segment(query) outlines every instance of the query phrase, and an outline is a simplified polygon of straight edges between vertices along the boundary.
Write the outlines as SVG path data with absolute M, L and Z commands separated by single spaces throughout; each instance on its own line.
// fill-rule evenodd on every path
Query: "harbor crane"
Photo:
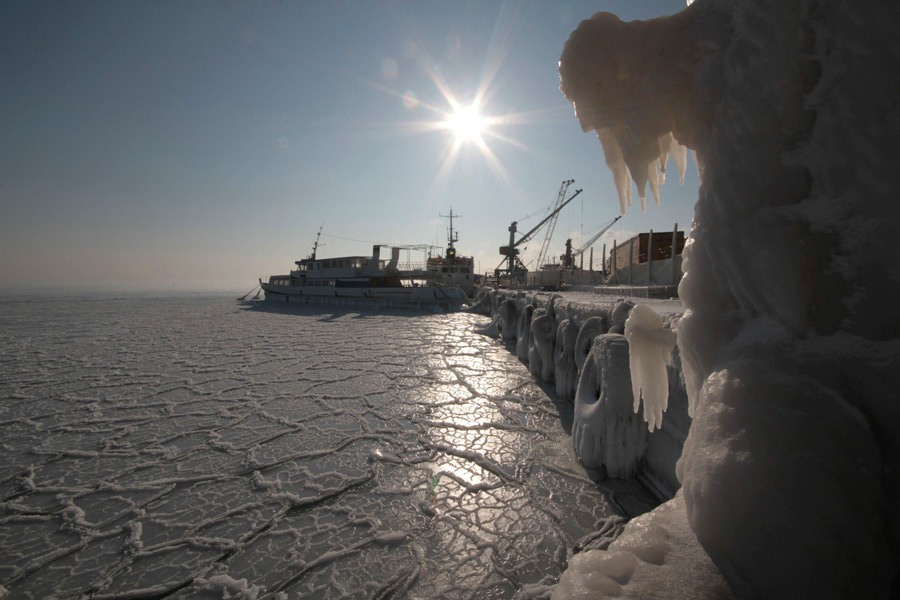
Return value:
M 575 258 L 581 255 L 590 247 L 620 219 L 623 217 L 620 214 L 602 228 L 577 249 L 573 251 L 571 246 L 572 240 L 567 238 L 566 245 L 566 253 L 560 257 L 562 266 L 564 269 L 573 267 Z
M 520 252 L 518 247 L 532 238 L 546 223 L 555 218 L 564 207 L 583 191 L 579 188 L 574 194 L 564 201 L 562 200 L 569 186 L 575 180 L 565 180 L 561 186 L 555 208 L 543 219 L 529 231 L 516 241 L 515 237 L 517 230 L 517 222 L 513 221 L 508 229 L 509 233 L 509 245 L 500 247 L 500 254 L 506 257 L 495 270 L 495 276 L 499 278 L 501 273 L 508 273 L 511 279 L 518 278 L 524 279 L 524 274 L 527 270 L 518 257 Z M 499 268 L 504 264 L 508 265 L 503 269 Z
M 536 267 L 539 269 L 543 266 L 546 259 L 550 244 L 551 239 L 553 235 L 558 218 L 559 211 L 555 209 L 548 221 L 547 229 L 542 246 L 537 259 Z M 573 179 L 563 181 L 560 188 L 553 209 L 560 208 L 569 187 L 574 181 Z

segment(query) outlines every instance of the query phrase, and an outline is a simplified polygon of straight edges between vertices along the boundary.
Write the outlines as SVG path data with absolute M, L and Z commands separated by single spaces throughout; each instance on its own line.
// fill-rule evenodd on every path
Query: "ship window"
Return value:
M 447 273 L 449 271 L 448 267 L 444 267 L 440 270 L 444 273 Z
M 471 270 L 467 267 L 463 267 L 459 269 L 461 273 L 469 273 L 470 271 Z

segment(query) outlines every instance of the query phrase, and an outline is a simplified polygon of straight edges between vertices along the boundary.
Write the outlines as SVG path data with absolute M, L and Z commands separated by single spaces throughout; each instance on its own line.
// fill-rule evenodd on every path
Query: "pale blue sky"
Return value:
M 536 216 L 520 222 L 521 231 L 532 227 L 555 197 L 562 180 L 572 178 L 583 192 L 560 216 L 551 250 L 561 254 L 567 233 L 590 233 L 619 213 L 616 194 L 595 135 L 582 133 L 570 105 L 559 92 L 557 65 L 564 41 L 580 21 L 603 9 L 630 21 L 681 11 L 685 0 L 552 1 L 318 1 L 291 2 L 119 1 L 52 2 L 7 0 L 0 5 L 0 254 L 0 288 L 71 287 L 99 289 L 251 289 L 257 277 L 282 272 L 308 253 L 318 228 L 324 223 L 322 255 L 369 254 L 372 242 L 395 244 L 445 244 L 447 211 L 459 214 L 460 252 L 475 255 L 480 271 L 491 271 L 502 260 L 496 249 L 507 241 L 509 223 L 535 212 Z M 673 176 L 662 189 L 663 203 L 642 215 L 636 204 L 611 232 L 620 241 L 639 231 L 689 227 L 698 185 L 693 163 L 681 188 Z M 453 111 L 440 87 L 466 105 L 483 90 L 482 114 L 502 119 L 482 135 L 491 159 L 474 143 L 466 141 L 453 153 L 454 134 L 432 127 Z M 526 252 L 526 260 L 540 248 L 541 235 Z

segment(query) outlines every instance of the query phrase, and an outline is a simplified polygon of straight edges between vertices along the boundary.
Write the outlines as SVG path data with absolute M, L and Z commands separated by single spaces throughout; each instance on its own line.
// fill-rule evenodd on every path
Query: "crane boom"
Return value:
M 586 250 L 614 225 L 623 215 L 619 215 L 606 225 L 598 232 L 576 250 L 571 253 L 573 257 L 580 255 Z
M 570 202 L 583 191 L 579 188 L 574 194 L 564 201 L 560 203 L 543 219 L 517 241 L 514 239 L 517 232 L 517 222 L 513 221 L 508 229 L 509 233 L 509 246 L 500 246 L 500 254 L 505 257 L 495 270 L 495 274 L 499 277 L 500 267 L 504 262 L 508 264 L 504 271 L 508 273 L 512 276 L 514 272 L 519 270 L 524 271 L 525 269 L 518 257 L 519 251 L 517 247 L 530 240 L 535 233 L 547 222 L 554 217 Z M 566 188 L 575 180 L 568 180 L 563 182 L 563 186 Z
M 554 217 L 572 200 L 582 192 L 582 189 L 577 189 L 574 194 L 557 207 L 547 216 L 528 232 L 521 237 L 518 241 L 514 243 L 514 248 L 528 241 L 545 223 Z

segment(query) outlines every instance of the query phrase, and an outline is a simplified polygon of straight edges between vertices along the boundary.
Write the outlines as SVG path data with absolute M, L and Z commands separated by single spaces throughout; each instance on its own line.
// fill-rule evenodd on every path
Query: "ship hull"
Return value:
M 301 304 L 347 306 L 370 306 L 388 308 L 422 308 L 435 307 L 447 310 L 456 310 L 467 302 L 467 295 L 458 287 L 361 287 L 272 285 L 261 281 L 260 284 L 265 294 L 265 298 L 267 302 Z

